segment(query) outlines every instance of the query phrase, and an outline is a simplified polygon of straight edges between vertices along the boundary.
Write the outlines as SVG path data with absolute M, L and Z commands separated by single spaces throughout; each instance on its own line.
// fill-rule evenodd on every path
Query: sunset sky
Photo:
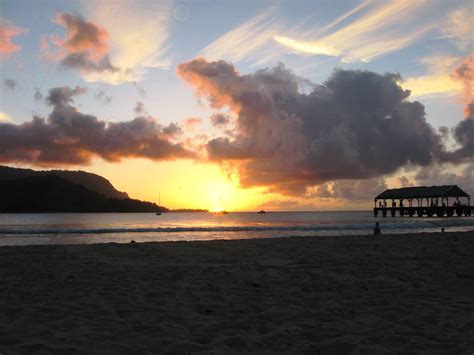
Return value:
M 474 101 L 473 94 L 474 64 L 474 4 L 471 0 L 273 1 L 95 1 L 3 0 L 0 4 L 0 164 L 19 167 L 83 170 L 101 175 L 134 198 L 158 202 L 170 208 L 204 208 L 212 210 L 311 210 L 356 209 L 371 206 L 373 196 L 391 186 L 458 184 L 474 195 Z

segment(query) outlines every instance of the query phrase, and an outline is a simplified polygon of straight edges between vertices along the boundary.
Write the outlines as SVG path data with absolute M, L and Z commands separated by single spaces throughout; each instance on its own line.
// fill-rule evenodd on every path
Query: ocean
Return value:
M 374 217 L 371 211 L 330 211 L 326 212 L 269 212 L 262 214 L 251 212 L 235 212 L 227 214 L 207 213 L 165 213 L 158 215 L 151 213 L 110 213 L 24 214 L 0 214 L 0 246 L 13 245 L 48 244 L 82 244 L 115 242 L 119 243 L 157 241 L 155 242 L 230 239 L 271 238 L 294 236 L 323 236 L 372 234 L 372 230 L 376 221 L 380 221 L 382 233 L 414 233 L 440 231 L 442 227 L 447 231 L 461 231 L 474 230 L 474 217 L 431 218 L 427 217 L 385 217 Z

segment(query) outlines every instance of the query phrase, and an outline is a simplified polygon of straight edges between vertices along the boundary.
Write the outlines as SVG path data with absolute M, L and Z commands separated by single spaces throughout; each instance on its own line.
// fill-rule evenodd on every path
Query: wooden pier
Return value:
M 443 185 L 445 186 L 417 187 L 412 187 L 396 189 L 389 189 L 378 195 L 374 200 L 375 205 L 373 211 L 375 217 L 380 216 L 384 217 L 389 216 L 393 217 L 398 216 L 439 217 L 470 216 L 474 211 L 474 207 L 470 203 L 470 196 L 456 185 Z
M 373 210 L 375 217 L 380 216 L 384 217 L 389 216 L 393 217 L 398 216 L 402 217 L 407 216 L 411 217 L 416 216 L 421 217 L 425 216 L 430 217 L 442 217 L 465 216 L 470 216 L 474 211 L 474 206 L 466 206 L 454 207 L 449 207 L 379 207 L 375 207 Z

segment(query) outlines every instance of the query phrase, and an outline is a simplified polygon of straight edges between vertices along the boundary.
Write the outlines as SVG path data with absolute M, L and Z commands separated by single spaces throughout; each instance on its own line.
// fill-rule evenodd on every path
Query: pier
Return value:
M 380 215 L 383 217 L 390 216 L 394 217 L 398 215 L 402 217 L 407 216 L 411 217 L 416 216 L 421 217 L 425 216 L 430 217 L 435 217 L 471 216 L 474 210 L 474 206 L 471 206 L 470 195 L 456 185 L 445 185 L 441 186 L 434 186 L 428 187 L 424 186 L 416 187 L 410 187 L 386 190 L 374 198 L 374 207 L 373 212 L 375 217 Z

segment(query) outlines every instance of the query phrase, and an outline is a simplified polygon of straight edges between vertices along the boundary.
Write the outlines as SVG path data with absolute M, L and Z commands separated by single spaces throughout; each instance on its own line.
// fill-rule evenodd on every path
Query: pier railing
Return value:
M 374 216 L 376 217 L 380 215 L 383 217 L 390 216 L 395 217 L 397 214 L 402 217 L 407 216 L 411 217 L 416 216 L 421 217 L 425 216 L 432 217 L 436 216 L 439 217 L 466 216 L 471 216 L 474 210 L 474 206 L 469 206 L 460 205 L 456 206 L 424 206 L 414 207 L 375 207 L 373 210 Z

